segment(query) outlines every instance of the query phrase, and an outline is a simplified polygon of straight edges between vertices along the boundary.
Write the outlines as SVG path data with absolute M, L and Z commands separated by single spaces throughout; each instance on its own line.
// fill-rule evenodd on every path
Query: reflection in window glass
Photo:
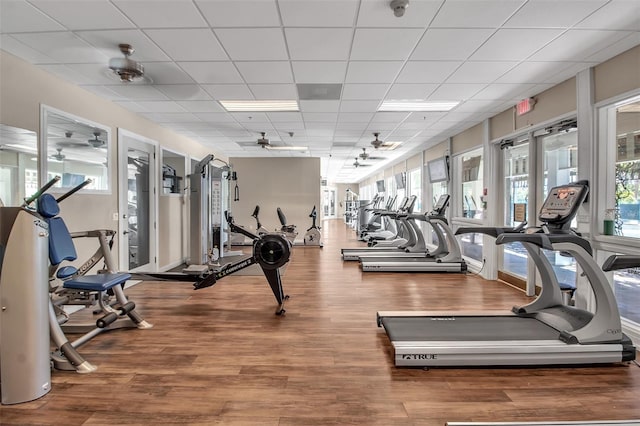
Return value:
M 615 234 L 627 237 L 640 238 L 640 101 L 618 107 L 616 114 L 616 131 L 617 139 L 615 179 L 616 184 L 615 191 L 616 210 L 615 217 Z
M 482 201 L 483 189 L 483 176 L 482 147 L 462 156 L 461 168 L 462 174 L 462 216 L 467 218 L 482 219 L 484 210 Z
M 448 193 L 447 182 L 444 181 L 431 184 L 432 190 L 432 207 L 436 205 L 437 201 L 440 197 L 440 196 Z M 435 232 L 431 229 L 431 240 L 434 245 L 438 245 L 438 240 Z
M 640 324 L 640 312 L 637 307 L 640 306 L 640 271 L 637 269 L 629 269 L 614 272 L 614 289 L 621 317 L 625 318 L 634 322 Z

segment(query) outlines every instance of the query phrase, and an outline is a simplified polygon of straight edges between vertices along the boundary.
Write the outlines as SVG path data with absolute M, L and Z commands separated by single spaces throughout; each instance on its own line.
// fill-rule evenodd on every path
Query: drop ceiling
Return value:
M 421 151 L 514 105 L 517 101 L 539 93 L 640 43 L 640 0 L 411 0 L 404 16 L 395 18 L 387 0 L 66 0 L 0 0 L 0 48 L 106 99 L 231 157 L 306 156 L 322 157 L 322 175 L 333 182 L 356 182 L 402 157 Z M 227 113 L 216 100 L 253 100 L 298 99 L 298 84 L 339 85 L 338 98 L 299 100 L 300 112 Z M 131 84 L 119 83 L 107 70 L 108 59 L 120 56 L 119 43 L 131 43 L 136 50 L 131 58 L 143 64 L 149 81 Z M 413 99 L 460 102 L 450 112 L 377 112 L 384 99 Z M 308 146 L 307 152 L 270 151 L 247 142 L 256 141 L 263 131 L 273 144 Z M 374 153 L 371 143 L 375 131 L 383 141 L 402 142 L 396 150 Z M 352 166 L 364 147 L 381 160 L 360 160 L 371 167 Z

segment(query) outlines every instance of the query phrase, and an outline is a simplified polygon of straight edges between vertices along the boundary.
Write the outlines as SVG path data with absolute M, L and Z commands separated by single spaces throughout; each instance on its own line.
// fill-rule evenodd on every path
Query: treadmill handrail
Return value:
M 544 249 L 550 250 L 554 250 L 552 244 L 561 243 L 569 243 L 577 245 L 583 248 L 589 255 L 593 255 L 592 247 L 588 241 L 582 238 L 572 234 L 558 234 L 536 233 L 532 234 L 514 233 L 503 233 L 496 238 L 496 245 L 505 244 L 515 242 L 521 242 L 530 243 Z
M 523 232 L 512 227 L 461 227 L 456 230 L 455 235 L 467 234 L 472 233 L 478 233 L 488 235 L 496 238 L 501 235 L 506 233 L 513 234 L 519 234 Z
M 615 270 L 635 268 L 640 267 L 640 256 L 636 255 L 613 255 L 606 259 L 602 266 L 602 271 L 611 271 Z

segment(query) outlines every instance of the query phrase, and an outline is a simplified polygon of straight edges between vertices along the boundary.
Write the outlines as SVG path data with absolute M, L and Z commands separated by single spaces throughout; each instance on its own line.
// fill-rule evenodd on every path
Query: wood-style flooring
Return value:
M 575 368 L 433 369 L 400 369 L 393 366 L 392 349 L 384 331 L 376 326 L 377 310 L 506 309 L 529 300 L 521 292 L 498 282 L 487 281 L 473 275 L 447 274 L 362 273 L 356 262 L 341 262 L 340 248 L 361 245 L 341 220 L 323 222 L 324 248 L 296 247 L 283 279 L 285 291 L 291 296 L 285 317 L 275 317 L 276 303 L 263 276 L 228 276 L 212 288 L 194 291 L 189 283 L 144 282 L 126 291 L 142 315 L 155 326 L 149 330 L 122 330 L 104 333 L 79 349 L 99 370 L 86 376 L 71 372 L 53 371 L 51 392 L 36 402 L 0 407 L 0 425 L 50 424 L 55 425 L 151 425 L 155 424 L 232 425 L 442 425 L 447 421 L 517 421 L 631 419 L 640 417 L 640 368 L 635 364 Z

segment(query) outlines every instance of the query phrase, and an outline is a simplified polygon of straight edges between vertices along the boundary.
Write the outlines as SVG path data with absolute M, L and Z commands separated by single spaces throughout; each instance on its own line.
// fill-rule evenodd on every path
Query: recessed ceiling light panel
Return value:
M 460 103 L 456 101 L 433 101 L 411 100 L 385 100 L 378 109 L 378 111 L 385 112 L 413 111 L 436 112 L 449 111 Z
M 299 111 L 299 106 L 296 100 L 257 100 L 253 101 L 249 100 L 219 100 L 218 102 L 229 112 L 294 112 Z

